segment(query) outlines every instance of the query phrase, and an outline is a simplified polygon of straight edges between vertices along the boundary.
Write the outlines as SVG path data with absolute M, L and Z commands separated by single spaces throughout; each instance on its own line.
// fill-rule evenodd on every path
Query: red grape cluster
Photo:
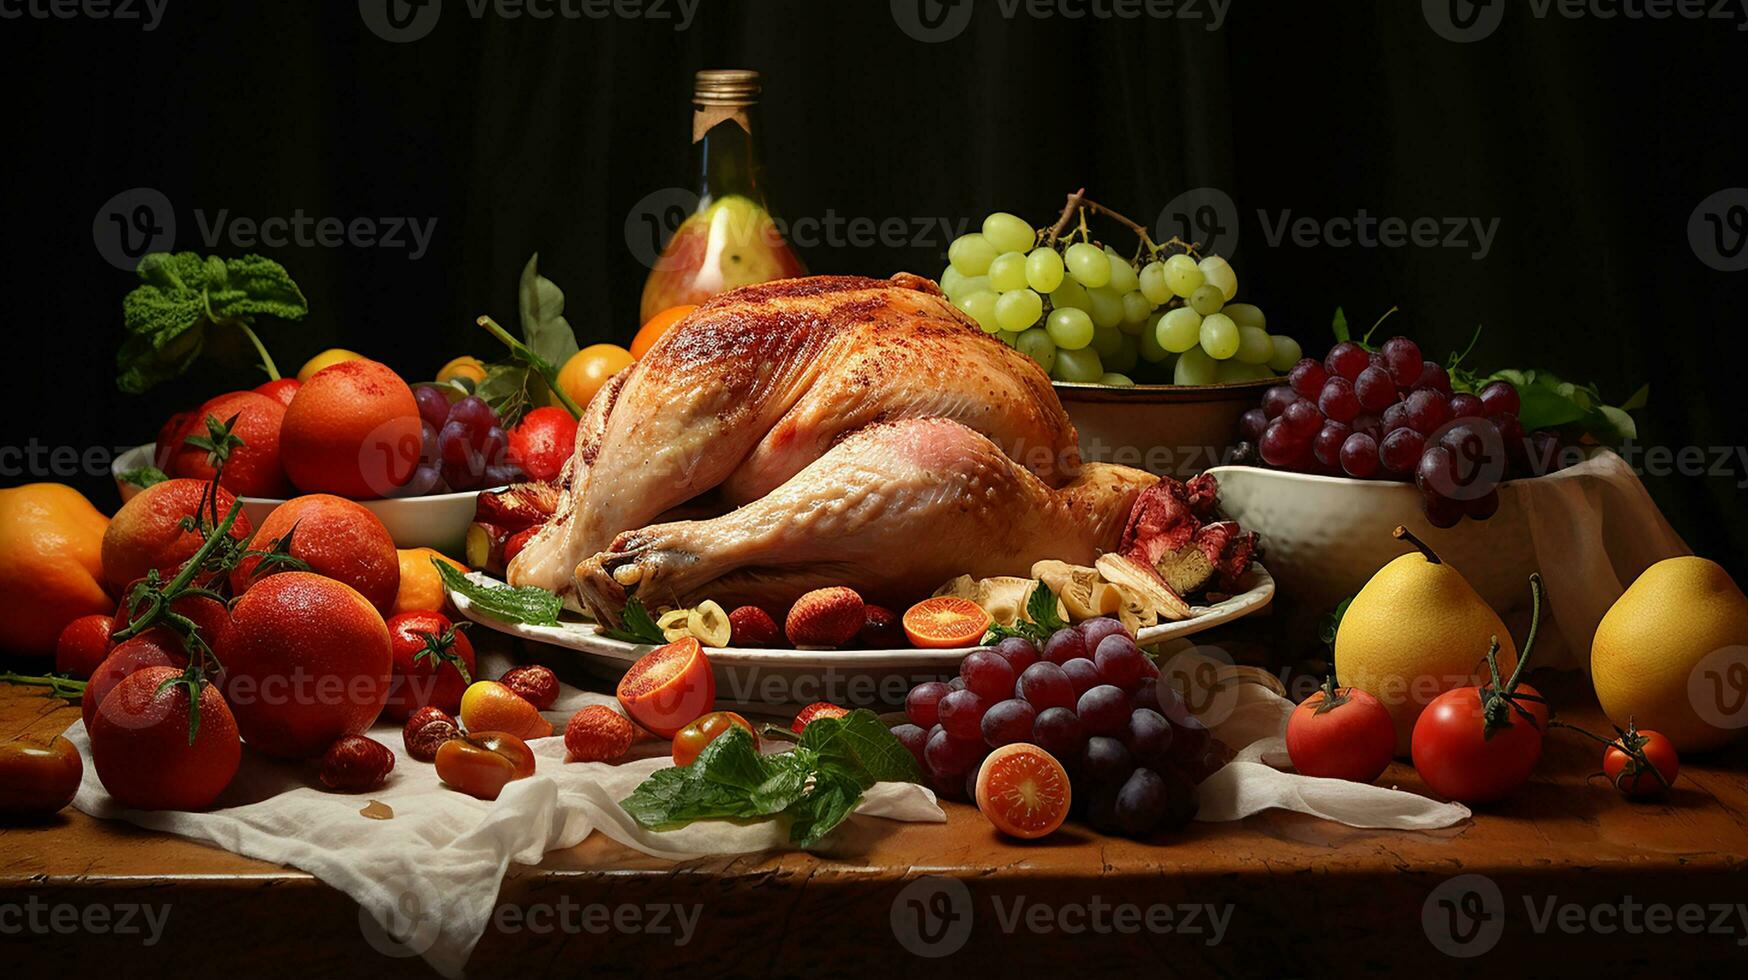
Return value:
M 481 397 L 469 395 L 451 404 L 442 391 L 427 384 L 413 388 L 422 420 L 421 460 L 411 481 L 396 495 L 408 497 L 502 486 L 524 480 L 524 474 L 507 456 L 509 438 L 492 408 Z
M 1196 813 L 1195 785 L 1229 760 L 1229 752 L 1189 710 L 1176 690 L 1160 681 L 1158 670 L 1118 620 L 1098 618 L 1056 631 L 1041 647 L 1025 637 L 1009 637 L 993 648 L 972 652 L 961 662 L 959 675 L 948 682 L 930 681 L 911 689 L 905 703 L 908 722 L 892 731 L 914 755 L 937 793 L 947 799 L 971 799 L 979 765 L 991 750 L 1017 741 L 1037 745 L 1061 762 L 1071 777 L 1075 810 L 1098 831 L 1140 838 L 1184 826 Z
M 1305 357 L 1288 373 L 1288 385 L 1267 389 L 1260 407 L 1249 410 L 1240 418 L 1241 437 L 1254 444 L 1263 462 L 1273 467 L 1317 474 L 1415 482 L 1422 494 L 1426 517 L 1435 527 L 1450 528 L 1465 516 L 1482 521 L 1499 509 L 1498 483 L 1513 476 L 1528 475 L 1531 458 L 1548 458 L 1552 433 L 1526 434 L 1518 418 L 1520 402 L 1516 389 L 1504 380 L 1489 384 L 1476 393 L 1453 393 L 1451 378 L 1442 365 L 1424 360 L 1418 346 L 1409 338 L 1395 336 L 1374 353 L 1349 340 L 1337 344 L 1322 362 Z

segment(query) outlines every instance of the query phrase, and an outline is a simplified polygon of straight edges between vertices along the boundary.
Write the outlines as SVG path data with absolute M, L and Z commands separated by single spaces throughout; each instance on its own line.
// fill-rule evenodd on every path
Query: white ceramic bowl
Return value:
M 473 520 L 479 490 L 412 498 L 364 500 L 358 502 L 382 521 L 399 548 L 429 547 L 455 557 L 462 556 L 466 531 Z M 119 455 L 111 467 L 123 503 L 139 492 L 139 488 L 120 480 L 121 473 L 151 464 L 156 444 L 146 444 Z M 284 500 L 243 496 L 243 512 L 257 528 Z

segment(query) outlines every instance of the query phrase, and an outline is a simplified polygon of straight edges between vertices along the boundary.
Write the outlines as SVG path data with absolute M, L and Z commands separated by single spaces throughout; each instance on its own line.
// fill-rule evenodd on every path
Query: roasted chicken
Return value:
M 587 407 L 555 516 L 510 564 L 509 580 L 569 595 L 601 620 L 616 623 L 628 593 L 638 593 L 651 608 L 713 599 L 725 605 L 755 603 L 779 612 L 806 590 L 849 584 L 874 601 L 906 602 L 958 574 L 1024 574 L 1037 559 L 1054 558 L 1083 563 L 1117 546 L 1134 500 L 1156 478 L 1130 468 L 1081 464 L 1076 433 L 1038 365 L 980 330 L 927 280 L 902 274 L 889 281 L 818 276 L 745 288 L 714 298 L 672 329 L 642 360 L 613 378 Z

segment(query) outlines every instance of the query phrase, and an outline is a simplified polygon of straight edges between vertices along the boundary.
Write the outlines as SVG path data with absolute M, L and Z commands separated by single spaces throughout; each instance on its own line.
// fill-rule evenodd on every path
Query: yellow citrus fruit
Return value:
M 612 344 L 596 344 L 582 349 L 565 363 L 558 376 L 559 387 L 574 400 L 579 407 L 586 407 L 590 401 L 612 376 L 632 364 L 635 360 L 629 351 Z
M 1741 664 L 1748 663 L 1748 600 L 1723 567 L 1703 558 L 1688 556 L 1667 559 L 1651 566 L 1622 594 L 1597 626 L 1589 662 L 1596 695 L 1610 720 L 1623 727 L 1630 722 L 1666 735 L 1683 753 L 1718 748 L 1741 734 L 1748 717 L 1740 681 Z
M 325 368 L 346 361 L 363 359 L 362 355 L 346 349 L 334 348 L 322 352 L 309 359 L 299 370 L 296 377 L 299 382 L 307 382 L 311 376 Z
M 400 574 L 400 584 L 392 609 L 393 614 L 411 611 L 442 611 L 446 602 L 446 595 L 441 578 L 431 563 L 432 559 L 440 560 L 464 572 L 469 571 L 466 566 L 430 548 L 397 549 Z
M 464 355 L 455 358 L 445 364 L 436 375 L 436 381 L 443 382 L 464 378 L 477 385 L 485 379 L 486 373 L 485 365 L 476 356 Z

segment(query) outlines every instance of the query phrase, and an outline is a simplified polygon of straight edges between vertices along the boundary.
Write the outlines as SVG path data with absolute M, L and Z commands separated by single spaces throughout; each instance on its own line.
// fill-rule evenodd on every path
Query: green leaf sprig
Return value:
M 981 640 L 982 645 L 990 645 L 1009 637 L 1021 637 L 1040 642 L 1046 640 L 1054 633 L 1070 625 L 1059 616 L 1057 595 L 1041 580 L 1036 580 L 1028 598 L 1025 616 L 1011 627 L 997 623 L 992 625 Z
M 666 644 L 667 638 L 638 596 L 630 596 L 623 611 L 623 624 L 618 628 L 601 627 L 600 633 L 607 638 L 635 644 Z
M 580 349 L 573 329 L 563 315 L 565 298 L 561 288 L 538 272 L 538 252 L 526 264 L 519 285 L 519 312 L 523 338 L 519 340 L 488 316 L 478 318 L 478 324 L 506 346 L 511 354 L 511 361 L 491 365 L 475 393 L 488 402 L 507 426 L 531 406 L 549 393 L 579 419 L 583 410 L 557 384 L 558 371 Z
M 706 819 L 755 820 L 775 817 L 789 822 L 789 840 L 803 848 L 814 847 L 851 814 L 868 788 L 881 781 L 921 782 L 921 773 L 913 757 L 871 710 L 859 709 L 841 717 L 816 719 L 805 728 L 797 745 L 787 752 L 761 756 L 752 735 L 735 725 L 711 742 L 689 766 L 657 770 L 620 804 L 640 825 L 659 831 L 673 829 Z
M 431 563 L 437 570 L 446 588 L 467 598 L 470 604 L 486 615 L 503 622 L 542 626 L 557 626 L 562 603 L 558 596 L 546 590 L 531 586 L 516 587 L 479 584 L 467 578 L 458 569 L 444 561 L 432 559 Z
M 210 328 L 225 327 L 239 329 L 255 348 L 270 379 L 281 378 L 277 368 L 252 326 L 259 315 L 299 321 L 308 313 L 308 302 L 282 266 L 257 254 L 229 259 L 185 253 L 150 253 L 140 261 L 137 272 L 141 283 L 124 298 L 123 311 L 126 336 L 117 354 L 117 387 L 135 395 L 184 373 L 203 352 Z

